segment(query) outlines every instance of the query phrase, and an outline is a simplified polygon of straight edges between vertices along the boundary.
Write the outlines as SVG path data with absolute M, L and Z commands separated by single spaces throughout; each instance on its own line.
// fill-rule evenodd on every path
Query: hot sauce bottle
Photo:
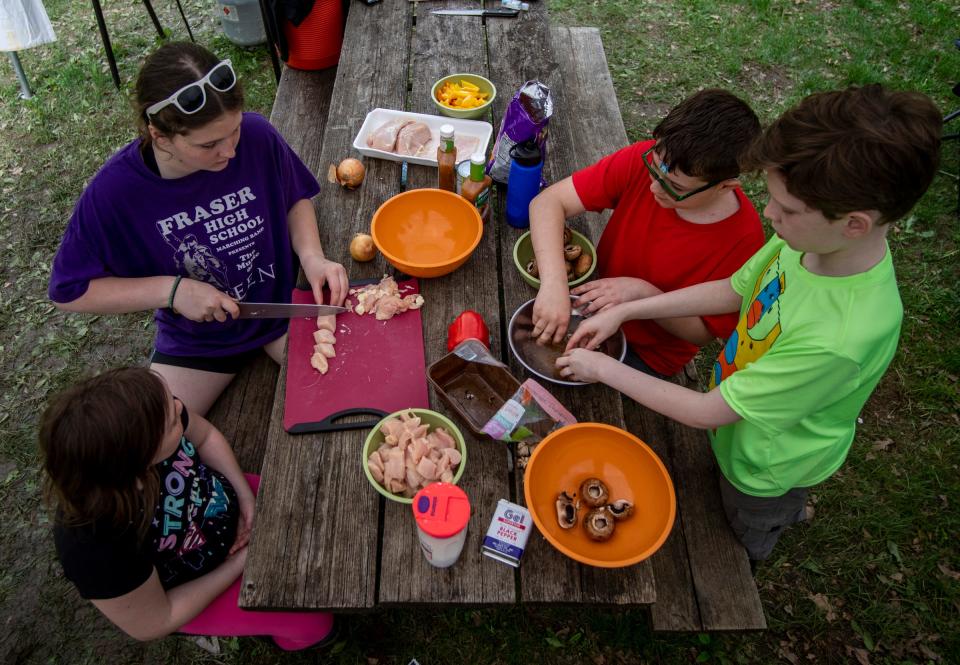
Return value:
M 493 181 L 491 177 L 485 174 L 485 158 L 483 153 L 478 152 L 471 155 L 470 172 L 470 177 L 461 184 L 461 195 L 476 206 L 482 218 L 485 222 L 490 219 L 491 209 L 489 198 Z
M 449 124 L 445 124 L 440 127 L 440 143 L 437 150 L 438 174 L 438 188 L 452 192 L 456 192 L 456 151 L 454 141 L 454 127 Z

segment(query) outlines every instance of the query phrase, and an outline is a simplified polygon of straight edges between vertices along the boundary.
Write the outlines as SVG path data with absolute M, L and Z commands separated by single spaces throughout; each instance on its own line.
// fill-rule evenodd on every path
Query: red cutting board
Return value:
M 421 314 L 420 309 L 404 312 L 387 321 L 377 321 L 373 315 L 358 315 L 351 311 L 337 316 L 336 357 L 329 359 L 329 371 L 322 375 L 310 365 L 314 344 L 313 334 L 316 329 L 315 318 L 290 318 L 284 412 L 284 429 L 291 433 L 329 431 L 373 427 L 384 415 L 407 408 L 429 408 Z M 398 282 L 402 295 L 419 292 L 418 280 L 414 278 Z M 314 303 L 311 291 L 293 289 L 292 303 Z M 361 422 L 337 422 L 350 415 L 368 415 L 372 417 Z M 358 286 L 380 280 L 351 283 L 352 288 Z M 348 295 L 355 306 L 356 299 Z

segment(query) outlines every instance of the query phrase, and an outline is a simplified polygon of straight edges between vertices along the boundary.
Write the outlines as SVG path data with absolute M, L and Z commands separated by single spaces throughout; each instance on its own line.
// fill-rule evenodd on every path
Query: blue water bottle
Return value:
M 541 152 L 539 147 L 533 139 L 512 146 L 509 152 L 512 159 L 508 181 L 506 205 L 506 220 L 512 226 L 518 228 L 525 228 L 529 226 L 529 205 L 532 199 L 539 193 L 543 163 Z

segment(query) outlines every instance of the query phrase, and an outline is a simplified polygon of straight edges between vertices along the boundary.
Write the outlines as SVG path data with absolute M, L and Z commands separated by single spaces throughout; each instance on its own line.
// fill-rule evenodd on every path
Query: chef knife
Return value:
M 351 311 L 347 308 L 334 306 L 313 304 L 252 303 L 247 302 L 238 303 L 240 311 L 239 318 L 295 318 L 334 315 Z
M 509 18 L 516 17 L 519 13 L 518 9 L 500 8 L 498 9 L 455 9 L 433 10 L 431 14 L 444 15 L 469 16 L 475 16 Z

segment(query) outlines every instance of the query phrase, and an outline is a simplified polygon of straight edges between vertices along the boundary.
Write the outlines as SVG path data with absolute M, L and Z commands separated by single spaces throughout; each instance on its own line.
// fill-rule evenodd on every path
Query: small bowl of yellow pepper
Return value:
M 484 116 L 491 105 L 496 96 L 496 88 L 490 80 L 478 75 L 466 73 L 459 73 L 446 76 L 438 80 L 433 86 L 431 92 L 432 99 L 442 115 L 450 117 L 465 119 L 474 119 Z

